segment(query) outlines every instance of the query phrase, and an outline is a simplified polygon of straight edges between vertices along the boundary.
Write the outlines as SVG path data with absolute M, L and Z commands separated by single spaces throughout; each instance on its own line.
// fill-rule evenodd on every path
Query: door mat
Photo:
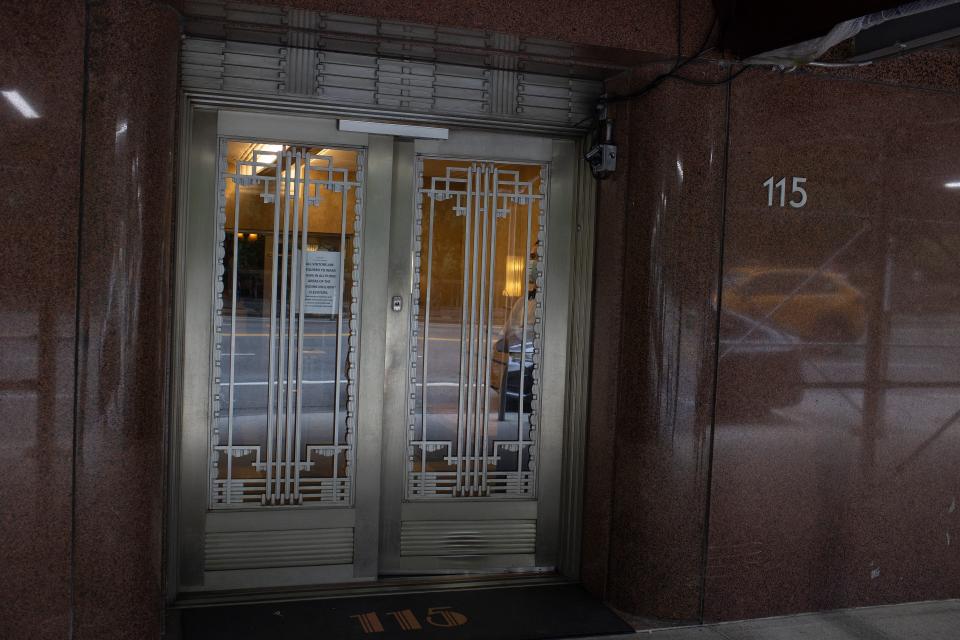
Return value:
M 356 639 L 379 640 L 527 640 L 613 634 L 629 634 L 635 631 L 598 600 L 577 585 L 545 585 L 522 587 L 449 591 L 409 594 L 392 594 L 281 603 L 247 604 L 186 609 L 181 611 L 181 640 L 264 640 L 342 640 Z

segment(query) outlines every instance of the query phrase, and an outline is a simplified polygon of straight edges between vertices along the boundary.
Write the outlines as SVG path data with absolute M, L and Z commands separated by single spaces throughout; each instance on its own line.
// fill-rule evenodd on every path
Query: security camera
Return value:
M 610 176 L 616 168 L 617 148 L 613 141 L 613 120 L 606 119 L 601 121 L 600 125 L 602 133 L 601 141 L 593 146 L 584 154 L 584 158 L 588 163 L 595 178 L 599 180 Z
M 603 144 L 596 144 L 584 156 L 585 160 L 589 163 L 593 176 L 597 179 L 604 179 L 613 173 L 616 167 L 617 148 L 615 145 Z

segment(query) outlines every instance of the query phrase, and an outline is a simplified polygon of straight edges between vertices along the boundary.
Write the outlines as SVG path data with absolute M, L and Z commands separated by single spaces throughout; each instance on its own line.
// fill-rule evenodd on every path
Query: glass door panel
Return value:
M 223 210 L 220 217 L 222 245 L 215 268 L 220 277 L 214 315 L 214 408 L 212 423 L 210 508 L 349 504 L 352 498 L 354 406 L 358 309 L 359 220 L 362 208 L 363 151 L 231 140 L 223 142 Z
M 374 338 L 365 352 L 360 351 L 360 334 L 370 322 L 361 309 L 372 308 L 373 335 L 382 324 L 384 285 L 361 286 L 367 249 L 364 231 L 372 221 L 375 255 L 386 250 L 375 229 L 387 223 L 388 211 L 377 205 L 368 221 L 366 203 L 389 200 L 393 145 L 362 134 L 339 132 L 333 120 L 228 110 L 194 110 L 192 114 L 181 244 L 180 408 L 172 519 L 176 544 L 171 550 L 172 581 L 181 592 L 230 589 L 274 588 L 376 578 L 377 561 L 380 413 L 376 401 L 361 406 L 357 399 L 382 387 L 383 355 Z
M 414 267 L 410 386 L 412 417 L 409 432 L 408 500 L 484 497 L 497 499 L 532 498 L 535 494 L 535 447 L 541 325 L 545 165 L 484 162 L 419 157 L 418 162 L 417 211 L 415 221 L 415 252 L 419 257 Z

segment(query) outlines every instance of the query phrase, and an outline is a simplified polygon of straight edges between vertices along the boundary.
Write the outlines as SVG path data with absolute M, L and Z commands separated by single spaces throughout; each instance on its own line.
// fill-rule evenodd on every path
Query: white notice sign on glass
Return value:
M 340 300 L 339 289 L 340 277 L 339 268 L 340 256 L 339 252 L 329 251 L 307 251 L 305 257 L 305 286 L 304 313 L 334 315 L 338 313 Z

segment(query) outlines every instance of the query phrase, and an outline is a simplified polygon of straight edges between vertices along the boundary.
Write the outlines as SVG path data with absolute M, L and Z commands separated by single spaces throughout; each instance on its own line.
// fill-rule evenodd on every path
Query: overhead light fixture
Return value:
M 25 100 L 17 90 L 4 90 L 1 92 L 11 105 L 22 115 L 26 118 L 34 119 L 40 117 L 39 113 Z
M 255 146 L 255 150 L 262 153 L 256 153 L 256 163 L 271 164 L 276 163 L 277 155 L 275 155 L 283 149 L 283 145 L 277 144 L 259 144 Z
M 338 120 L 338 130 L 346 132 L 352 132 L 413 138 L 446 140 L 449 136 L 449 130 L 445 128 L 398 124 L 381 122 L 345 120 Z
M 943 185 L 947 188 L 954 189 L 960 189 L 960 181 L 950 181 L 952 182 L 948 182 Z

